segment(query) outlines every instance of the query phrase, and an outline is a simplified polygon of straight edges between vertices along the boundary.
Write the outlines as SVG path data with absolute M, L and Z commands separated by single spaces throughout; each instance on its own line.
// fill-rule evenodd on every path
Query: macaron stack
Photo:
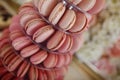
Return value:
M 8 71 L 14 75 L 16 77 L 24 79 L 37 80 L 63 80 L 64 76 L 67 71 L 67 68 L 70 63 L 72 59 L 73 54 L 82 46 L 83 41 L 82 32 L 86 30 L 88 27 L 93 15 L 97 14 L 103 7 L 105 0 L 100 0 L 102 1 L 96 0 L 33 0 L 32 2 L 26 3 L 24 4 L 20 7 L 18 15 L 14 16 L 12 20 L 12 22 L 9 28 L 3 31 L 3 34 L 0 40 L 1 41 L 0 46 L 0 55 L 2 63 L 6 69 Z M 10 76 L 9 80 L 13 80 L 14 77 Z M 7 80 L 9 79 L 4 79 L 4 77 L 0 77 L 2 79 Z

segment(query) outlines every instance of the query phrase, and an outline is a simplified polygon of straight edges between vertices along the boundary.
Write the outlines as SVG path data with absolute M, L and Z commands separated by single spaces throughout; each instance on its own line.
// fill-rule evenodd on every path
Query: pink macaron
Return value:
M 23 76 L 24 78 L 27 73 L 30 67 L 30 65 L 27 61 L 23 61 L 19 68 L 17 72 L 17 77 L 23 78 Z
M 47 58 L 48 54 L 46 51 L 42 50 L 40 51 L 39 52 L 35 54 L 30 57 L 30 61 L 34 64 L 40 64 L 41 63 Z
M 79 4 L 81 1 L 84 1 L 82 0 L 67 0 L 70 2 L 74 4 L 75 5 Z
M 87 16 L 86 18 L 85 14 L 78 12 L 77 11 L 76 16 L 77 17 L 75 23 L 71 29 L 69 31 L 73 33 L 77 33 L 83 30 L 85 27 L 87 23 Z
M 68 30 L 72 28 L 72 27 L 75 23 L 76 19 L 76 15 L 74 10 L 68 9 L 63 16 L 59 23 L 59 27 L 63 29 L 64 30 Z
M 30 45 L 21 50 L 20 55 L 25 58 L 27 57 L 31 57 L 29 56 L 36 54 L 39 50 L 40 49 L 39 46 L 33 44 L 31 45 Z
M 62 33 L 64 32 L 57 31 L 48 41 L 47 44 L 47 48 L 54 51 L 60 48 L 63 44 L 66 38 L 66 34 Z
M 37 7 L 40 14 L 42 14 L 44 16 L 49 16 L 51 11 L 52 11 L 56 4 L 57 4 L 57 0 L 39 0 L 37 5 L 39 5 Z M 35 3 L 35 0 L 34 1 Z
M 46 21 L 45 23 L 42 19 L 38 18 L 39 19 L 33 19 L 26 23 L 25 28 L 26 33 L 31 36 L 33 36 L 34 33 L 40 28 L 46 25 Z
M 57 24 L 59 20 L 60 20 L 64 13 L 66 9 L 65 5 L 61 2 L 57 4 L 50 14 L 49 19 L 50 22 L 55 25 L 56 24 Z
M 38 80 L 38 68 L 34 67 L 35 66 L 30 66 L 29 73 L 28 71 L 29 80 Z
M 16 50 L 20 50 L 30 45 L 31 44 L 32 44 L 31 40 L 27 37 L 23 36 L 22 37 L 16 38 L 16 39 L 12 41 L 12 45 Z
M 93 8 L 88 11 L 90 14 L 96 14 L 100 12 L 105 6 L 105 0 L 96 0 L 96 2 Z
M 73 44 L 73 40 L 71 36 L 67 35 L 66 39 L 63 44 L 58 50 L 58 52 L 63 53 L 64 53 L 68 52 L 71 48 Z
M 45 26 L 44 26 L 40 28 L 35 32 L 33 36 L 33 40 L 38 43 L 44 42 L 46 40 L 51 36 L 54 32 L 55 31 L 51 25 L 47 25 Z
M 71 53 L 73 54 L 80 49 L 83 44 L 84 40 L 82 34 L 81 36 L 75 37 L 73 37 L 73 45 L 71 49 L 70 50 Z
M 49 53 L 48 57 L 46 59 L 43 63 L 43 65 L 47 68 L 52 68 L 56 66 L 58 59 L 57 55 L 55 54 Z
M 79 8 L 85 11 L 88 11 L 93 8 L 96 3 L 97 0 L 83 0 L 76 6 L 81 7 Z
M 7 68 L 9 71 L 13 71 L 18 68 L 18 67 L 23 60 L 18 56 L 16 55 L 11 61 L 10 60 L 8 65 Z

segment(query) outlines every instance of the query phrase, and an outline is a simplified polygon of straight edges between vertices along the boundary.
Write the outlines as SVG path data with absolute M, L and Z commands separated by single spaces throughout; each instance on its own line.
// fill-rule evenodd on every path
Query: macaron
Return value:
M 33 36 L 33 40 L 38 43 L 40 43 L 48 39 L 54 32 L 55 31 L 51 25 L 47 25 L 45 26 L 40 28 L 35 32 Z
M 58 26 L 64 30 L 68 30 L 72 28 L 72 27 L 75 23 L 76 19 L 76 15 L 74 10 L 68 9 L 63 16 L 58 25 L 60 25 Z
M 76 6 L 81 7 L 79 8 L 85 11 L 88 11 L 93 8 L 96 3 L 97 0 L 83 0 Z
M 36 54 L 39 50 L 39 46 L 37 45 L 32 44 L 34 45 L 30 45 L 21 50 L 20 55 L 25 58 L 27 57 L 31 57 L 29 56 Z
M 47 58 L 48 54 L 46 51 L 42 50 L 40 51 L 39 52 L 35 54 L 30 57 L 30 61 L 34 64 L 40 64 L 41 63 Z
M 47 80 L 47 76 L 44 72 L 43 70 L 39 69 L 38 72 L 38 80 L 45 80 L 44 73 L 46 77 L 46 80 Z
M 1 39 L 0 42 L 0 49 L 6 44 L 9 42 L 9 38 L 3 38 L 5 39 Z
M 59 55 L 56 56 L 58 56 L 58 60 L 56 66 L 56 67 L 60 68 L 60 67 L 64 66 L 65 58 L 64 56 L 66 55 L 61 55 L 63 54 Z
M 2 59 L 5 55 L 6 54 L 13 48 L 8 44 L 4 45 L 0 50 L 0 56 Z
M 75 5 L 79 4 L 82 0 L 67 0 L 69 1 Z
M 10 32 L 10 40 L 12 40 L 12 41 L 16 39 L 17 38 L 24 36 L 24 34 L 20 31 L 22 30 L 12 30 L 14 31 Z
M 55 25 L 56 24 L 57 24 L 59 20 L 60 20 L 64 13 L 66 9 L 65 5 L 61 2 L 57 4 L 50 14 L 49 19 L 50 22 Z
M 63 53 L 68 52 L 71 48 L 73 42 L 72 41 L 71 37 L 68 35 L 67 35 L 66 39 L 63 44 L 58 50 L 58 52 Z
M 56 66 L 58 59 L 57 55 L 52 53 L 49 53 L 48 57 L 44 60 L 43 64 L 45 68 L 52 68 Z
M 96 2 L 93 8 L 88 11 L 88 13 L 92 14 L 96 14 L 100 12 L 105 6 L 105 0 L 96 0 Z
M 48 78 L 45 70 L 41 70 L 43 75 L 43 80 L 48 80 Z
M 23 61 L 23 62 L 20 66 L 17 72 L 17 77 L 23 78 L 27 73 L 30 67 L 30 65 L 27 61 Z
M 15 57 L 16 57 L 16 54 L 11 53 L 13 54 L 9 55 L 10 56 L 5 59 L 4 57 L 3 62 L 6 66 L 7 67 L 10 63 L 11 60 Z
M 9 73 L 6 73 L 6 74 L 2 76 L 1 80 L 12 80 L 13 76 L 14 78 L 13 74 Z
M 82 34 L 81 36 L 75 37 L 73 37 L 73 45 L 71 49 L 70 48 L 70 52 L 74 54 L 74 53 L 80 49 L 83 44 L 84 40 Z
M 64 65 L 69 65 L 72 59 L 72 55 L 69 53 L 68 52 L 65 56 L 65 61 Z
M 40 14 L 44 16 L 49 16 L 51 12 L 57 3 L 57 0 L 39 0 L 38 7 L 37 7 Z
M 47 44 L 47 48 L 53 51 L 54 51 L 60 48 L 63 44 L 66 38 L 66 34 L 64 34 L 64 33 L 60 31 L 56 31 L 56 33 L 48 40 Z
M 53 70 L 46 70 L 46 75 L 47 73 L 48 80 L 55 80 L 55 71 Z
M 28 72 L 29 78 L 29 80 L 38 80 L 38 68 L 34 67 L 35 66 L 30 66 L 29 73 Z
M 40 0 L 33 0 L 33 3 L 35 7 L 39 7 L 38 6 Z
M 37 12 L 33 10 L 31 10 L 25 13 L 20 16 L 20 24 L 22 27 L 26 27 L 25 26 L 27 23 L 28 22 L 33 19 L 39 18 L 39 16 Z
M 8 70 L 4 68 L 4 66 L 0 67 L 0 77 L 2 77 L 7 71 Z
M 86 18 L 85 14 L 81 13 L 82 12 L 78 12 L 77 11 L 76 16 L 77 17 L 75 23 L 71 29 L 69 31 L 73 33 L 76 33 L 82 31 L 84 29 L 87 22 L 87 18 Z
M 19 10 L 19 14 L 20 14 L 28 10 L 30 10 L 34 8 L 34 6 L 32 2 L 26 2 L 28 3 L 24 3 L 24 4 L 20 6 Z
M 28 22 L 27 23 L 25 26 L 25 30 L 28 35 L 33 36 L 34 33 L 40 28 L 46 25 L 46 24 L 42 19 L 38 18 L 39 19 L 33 19 Z
M 3 61 L 3 62 L 12 54 L 13 54 L 15 53 L 11 50 L 5 54 L 2 59 Z
M 28 37 L 22 36 L 23 37 L 16 38 L 16 39 L 12 41 L 12 45 L 15 49 L 16 50 L 20 50 L 28 46 L 32 43 L 30 39 Z
M 10 61 L 9 62 L 9 63 L 7 67 L 7 68 L 9 71 L 13 71 L 18 68 L 18 67 L 23 60 L 18 56 L 16 56 Z

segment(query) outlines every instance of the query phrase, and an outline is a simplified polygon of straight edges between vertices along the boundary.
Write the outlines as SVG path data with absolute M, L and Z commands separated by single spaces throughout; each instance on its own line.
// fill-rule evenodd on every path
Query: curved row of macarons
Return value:
M 12 45 L 17 52 L 18 50 L 18 54 L 22 56 L 21 57 L 25 58 L 29 58 L 30 62 L 36 65 L 40 66 L 40 64 L 43 64 L 45 68 L 61 67 L 65 65 L 68 65 L 70 62 L 72 58 L 72 54 L 68 53 L 70 52 L 64 52 L 66 53 L 62 54 L 58 52 L 55 54 L 51 52 L 48 52 L 44 50 L 39 46 L 33 43 L 28 37 L 24 35 L 20 29 L 19 30 L 17 25 L 16 27 L 18 28 L 13 27 L 15 26 L 10 26 L 10 36 L 11 42 L 12 40 Z M 12 30 L 14 29 L 14 31 L 11 31 Z
M 71 53 L 73 53 L 77 51 L 81 46 L 83 42 L 83 40 L 82 35 L 77 35 L 79 36 L 75 37 L 68 35 L 63 32 L 55 30 L 54 31 L 50 25 L 48 25 L 43 27 L 42 27 L 38 29 L 39 30 L 35 32 L 34 36 L 29 39 L 31 39 L 38 44 L 43 44 L 44 42 L 44 47 L 45 47 L 51 51 L 56 51 L 60 53 L 65 53 L 69 51 Z M 15 40 L 13 39 L 20 37 L 24 35 L 22 31 L 20 30 L 22 30 L 20 25 L 19 22 L 19 15 L 15 17 L 14 17 L 12 21 L 13 22 L 10 26 L 11 38 L 11 40 Z M 25 43 L 30 43 L 30 40 L 27 42 Z M 16 50 L 18 50 L 20 49 L 16 49 L 18 48 L 16 47 L 15 46 Z M 17 42 L 12 41 L 15 43 Z M 23 44 L 24 46 L 23 42 L 21 45 Z M 20 42 L 19 39 L 18 41 Z
M 35 8 L 32 3 L 27 3 L 23 5 L 20 9 L 19 13 L 20 17 L 20 23 L 22 27 L 23 27 L 27 34 L 31 36 L 34 35 L 34 34 L 38 28 L 43 27 L 47 25 L 51 24 L 51 28 L 52 26 L 54 30 L 55 29 L 60 30 L 67 31 L 67 33 L 74 34 L 79 34 L 84 30 L 85 30 L 88 25 L 87 25 L 89 20 L 84 13 L 79 12 L 71 9 L 66 9 L 64 5 L 63 7 L 63 3 L 59 2 L 61 3 L 58 3 L 53 11 L 53 13 L 52 11 L 48 19 L 46 18 L 44 18 L 44 21 L 41 17 L 39 13 Z
M 10 42 L 9 44 L 9 40 L 8 42 L 4 44 L 2 48 L 1 47 L 0 52 L 2 63 L 0 65 L 3 63 L 4 67 L 5 65 L 6 70 L 2 68 L 3 70 L 0 69 L 2 73 L 0 73 L 2 76 L 3 72 L 9 71 L 10 72 L 11 72 L 18 77 L 19 77 L 21 78 L 26 76 L 27 74 L 30 80 L 33 80 L 34 77 L 38 77 L 36 78 L 34 79 L 37 80 L 38 80 L 38 78 L 45 80 L 47 79 L 45 78 L 50 78 L 50 80 L 55 80 L 55 78 L 63 78 L 64 73 L 65 75 L 66 69 L 68 67 L 64 66 L 66 67 L 62 67 L 57 69 L 50 69 L 46 70 L 48 69 L 42 69 L 44 68 L 39 69 L 33 65 L 32 65 L 27 61 L 22 58 L 14 52 L 13 47 L 12 49 Z M 15 77 L 11 76 L 11 74 L 6 74 L 6 76 L 4 77 L 1 77 L 6 80 L 6 79 L 10 80 L 14 80 L 12 79 Z M 6 78 L 5 78 L 7 75 L 7 78 L 9 75 L 10 79 Z M 36 73 L 33 72 L 37 71 L 36 72 Z M 39 78 L 38 76 L 39 74 Z
M 0 80 L 24 80 L 17 77 L 12 73 L 7 70 L 4 66 L 1 60 L 0 61 Z
M 63 2 L 65 7 L 67 4 L 68 6 L 69 1 L 71 4 L 77 5 L 76 6 L 84 11 L 85 11 L 91 14 L 95 14 L 99 12 L 99 10 L 100 12 L 103 7 L 104 7 L 105 1 L 106 0 L 50 0 L 44 1 L 46 0 L 33 0 L 35 7 L 37 7 L 38 10 L 40 14 L 42 14 L 44 16 L 49 16 L 52 11 L 54 11 L 53 8 L 54 10 L 56 6 L 59 2 Z M 69 5 L 70 7 L 72 6 L 70 5 Z
M 6 65 L 4 65 L 4 61 L 0 61 L 0 80 L 26 80 L 26 78 L 30 80 L 62 80 L 64 76 L 67 71 L 67 67 L 63 67 L 59 69 L 44 70 L 40 69 L 37 68 L 32 65 L 26 64 L 28 63 L 24 61 L 20 63 L 22 64 L 19 64 L 19 68 L 17 64 L 10 67 L 8 69 L 9 64 L 8 66 Z M 16 67 L 16 65 L 17 65 L 17 69 L 13 71 L 14 66 Z M 17 61 L 18 63 L 18 60 Z

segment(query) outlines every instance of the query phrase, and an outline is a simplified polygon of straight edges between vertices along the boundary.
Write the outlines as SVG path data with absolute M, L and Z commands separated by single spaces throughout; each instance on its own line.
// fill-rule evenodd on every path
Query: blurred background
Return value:
M 106 4 L 104 8 L 100 13 L 93 17 L 93 19 L 91 22 L 89 30 L 83 33 L 84 39 L 84 43 L 83 45 L 75 55 L 71 64 L 69 68 L 70 68 L 68 74 L 66 74 L 65 80 L 120 80 L 120 0 L 106 0 Z M 10 26 L 12 16 L 16 15 L 18 11 L 20 5 L 26 2 L 31 1 L 29 0 L 0 0 L 0 32 L 4 29 Z

